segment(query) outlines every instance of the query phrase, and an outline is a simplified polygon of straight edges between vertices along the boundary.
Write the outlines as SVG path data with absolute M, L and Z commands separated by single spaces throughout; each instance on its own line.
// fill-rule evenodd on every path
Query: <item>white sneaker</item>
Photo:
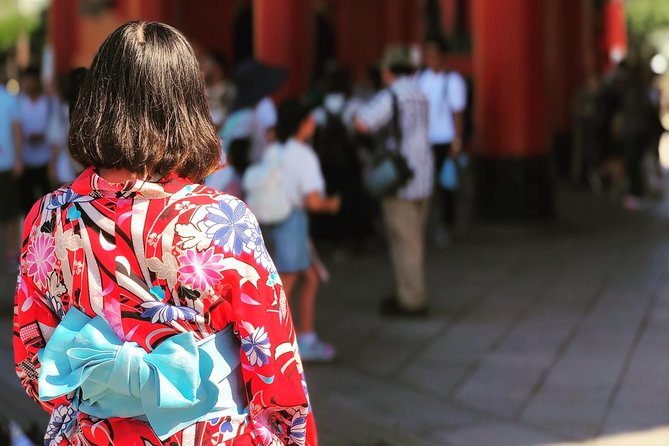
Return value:
M 313 334 L 313 336 L 298 336 L 298 340 L 297 340 L 300 356 L 303 362 L 328 362 L 333 360 L 336 355 L 336 348 L 331 344 L 320 340 L 317 335 Z

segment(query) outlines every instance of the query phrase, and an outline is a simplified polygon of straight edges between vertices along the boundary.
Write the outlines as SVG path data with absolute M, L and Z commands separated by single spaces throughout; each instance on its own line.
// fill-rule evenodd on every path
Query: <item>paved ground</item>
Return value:
M 427 321 L 387 321 L 376 314 L 378 298 L 391 289 L 388 259 L 382 251 L 337 262 L 329 261 L 333 281 L 322 289 L 319 316 L 322 336 L 334 341 L 341 355 L 333 365 L 307 365 L 307 376 L 324 446 L 439 445 L 466 446 L 589 446 L 669 445 L 669 205 L 659 205 L 640 213 L 626 213 L 610 202 L 571 191 L 560 195 L 560 218 L 554 224 L 531 227 L 477 227 L 468 239 L 446 250 L 430 252 L 428 274 L 433 316 Z M 25 424 L 35 416 L 35 409 L 22 395 L 11 369 L 11 353 L 8 338 L 11 327 L 6 316 L 0 324 L 0 386 L 4 387 L 0 416 L 18 418 Z

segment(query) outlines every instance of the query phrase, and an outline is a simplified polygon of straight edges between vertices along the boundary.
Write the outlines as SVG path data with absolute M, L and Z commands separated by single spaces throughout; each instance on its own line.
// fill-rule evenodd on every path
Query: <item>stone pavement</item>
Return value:
M 327 260 L 333 280 L 321 290 L 318 318 L 321 336 L 334 341 L 340 354 L 336 363 L 305 366 L 323 446 L 441 445 L 462 446 L 642 446 L 669 445 L 669 215 L 669 205 L 661 204 L 639 213 L 627 213 L 608 201 L 572 191 L 560 194 L 560 217 L 555 224 L 526 227 L 483 226 L 475 229 L 469 238 L 445 250 L 430 250 L 428 265 L 429 296 L 434 312 L 427 321 L 385 320 L 377 315 L 378 298 L 391 290 L 388 258 L 382 251 L 337 262 Z M 17 417 L 24 425 L 39 412 L 22 394 L 12 371 L 8 310 L 0 324 L 0 385 L 4 387 L 0 418 Z

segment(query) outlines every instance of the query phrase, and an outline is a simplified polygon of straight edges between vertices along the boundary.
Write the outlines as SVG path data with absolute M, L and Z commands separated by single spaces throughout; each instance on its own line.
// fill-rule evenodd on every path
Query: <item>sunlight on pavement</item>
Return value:
M 638 432 L 617 434 L 583 442 L 558 443 L 546 444 L 540 446 L 665 446 L 669 444 L 669 427 L 663 427 L 650 430 Z

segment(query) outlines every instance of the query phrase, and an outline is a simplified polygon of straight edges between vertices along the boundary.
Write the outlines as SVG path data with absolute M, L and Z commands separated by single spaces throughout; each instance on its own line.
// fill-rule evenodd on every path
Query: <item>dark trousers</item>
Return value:
M 36 167 L 25 167 L 23 173 L 18 182 L 19 188 L 21 210 L 26 216 L 30 211 L 35 202 L 47 194 L 51 192 L 51 186 L 48 175 L 48 165 Z
M 642 164 L 646 146 L 642 137 L 635 140 L 626 142 L 625 147 L 625 166 L 629 183 L 629 194 L 639 197 L 643 196 L 644 192 L 644 175 L 642 169 Z
M 456 191 L 444 189 L 439 183 L 439 177 L 445 161 L 451 154 L 451 144 L 436 144 L 432 146 L 435 157 L 435 165 L 436 199 L 441 210 L 441 217 L 444 223 L 449 227 L 454 228 L 456 220 Z

